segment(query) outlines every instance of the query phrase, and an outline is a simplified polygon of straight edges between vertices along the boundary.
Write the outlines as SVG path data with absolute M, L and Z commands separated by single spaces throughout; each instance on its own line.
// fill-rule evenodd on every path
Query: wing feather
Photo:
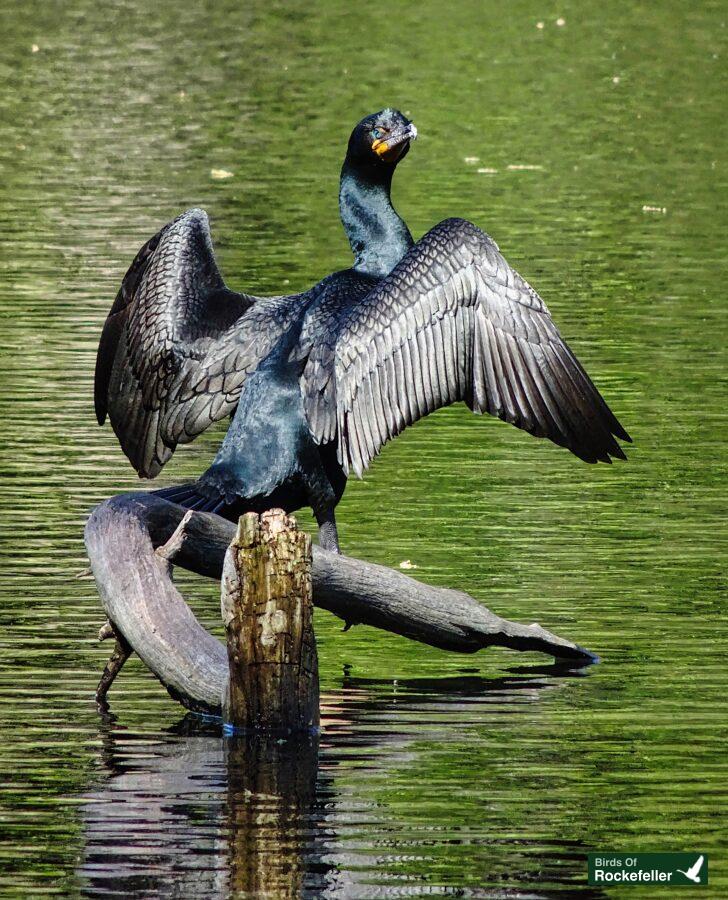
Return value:
M 464 400 L 474 411 L 490 413 L 538 437 L 545 437 L 589 462 L 610 462 L 612 457 L 625 458 L 617 440 L 631 440 L 557 330 L 541 297 L 506 263 L 494 241 L 469 222 L 454 219 L 443 221 L 422 238 L 384 280 L 332 324 L 332 331 L 312 349 L 304 369 L 303 389 L 311 431 L 318 442 L 337 439 L 340 463 L 360 475 L 385 442 L 428 413 L 457 400 Z
M 192 208 L 170 223 L 142 247 L 127 272 L 104 327 L 98 349 L 95 380 L 95 408 L 100 425 L 108 417 L 126 455 L 142 477 L 154 477 L 171 456 L 177 444 L 191 441 L 215 421 L 233 411 L 245 378 L 269 352 L 299 309 L 294 298 L 257 298 L 227 289 L 215 261 L 206 212 Z

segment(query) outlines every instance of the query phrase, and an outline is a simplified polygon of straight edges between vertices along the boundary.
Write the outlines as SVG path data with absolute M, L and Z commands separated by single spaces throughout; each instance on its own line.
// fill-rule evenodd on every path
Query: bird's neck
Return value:
M 381 278 L 389 273 L 413 244 L 413 239 L 405 223 L 394 210 L 390 197 L 393 167 L 357 165 L 347 157 L 342 168 L 339 199 L 341 219 L 355 257 L 355 270 Z

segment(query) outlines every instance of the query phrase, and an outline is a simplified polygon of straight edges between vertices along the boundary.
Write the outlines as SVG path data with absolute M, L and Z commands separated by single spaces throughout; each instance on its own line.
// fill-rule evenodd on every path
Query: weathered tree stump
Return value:
M 254 512 L 240 518 L 236 535 L 227 551 L 223 567 L 221 594 L 221 608 L 227 636 L 229 679 L 223 703 L 224 722 L 239 730 L 284 733 L 311 730 L 319 725 L 318 664 L 312 618 L 313 611 L 311 573 L 312 557 L 310 536 L 298 530 L 294 519 L 280 510 L 271 510 L 260 517 Z

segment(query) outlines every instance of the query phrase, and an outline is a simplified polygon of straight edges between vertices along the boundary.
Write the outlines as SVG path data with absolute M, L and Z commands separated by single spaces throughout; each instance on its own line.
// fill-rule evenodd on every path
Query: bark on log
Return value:
M 229 682 L 223 704 L 223 721 L 241 731 L 264 731 L 286 734 L 317 729 L 319 722 L 318 665 L 314 633 L 311 576 L 311 537 L 297 529 L 295 521 L 281 510 L 271 510 L 260 517 L 254 512 L 241 517 L 236 535 L 226 554 L 222 575 L 221 608 L 226 631 L 229 668 Z
M 229 677 L 226 648 L 200 625 L 171 580 L 170 563 L 211 578 L 221 578 L 224 556 L 235 534 L 235 525 L 213 514 L 190 512 L 149 492 L 119 495 L 97 506 L 86 524 L 85 538 L 89 558 L 105 611 L 115 628 L 174 697 L 190 709 L 219 714 Z M 443 649 L 468 653 L 496 644 L 521 651 L 540 651 L 581 666 L 596 662 L 596 655 L 534 624 L 528 626 L 502 619 L 463 592 L 425 585 L 389 568 L 334 554 L 313 546 L 313 604 L 330 611 L 349 624 L 368 624 Z

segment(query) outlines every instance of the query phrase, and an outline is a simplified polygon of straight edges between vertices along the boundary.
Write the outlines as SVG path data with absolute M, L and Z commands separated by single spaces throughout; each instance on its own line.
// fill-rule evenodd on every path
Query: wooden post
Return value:
M 221 596 L 222 617 L 226 628 L 229 671 L 229 683 L 223 699 L 224 722 L 241 731 L 263 731 L 287 734 L 317 728 L 319 723 L 319 694 L 317 654 L 312 619 L 311 538 L 297 528 L 295 520 L 280 510 L 272 510 L 260 516 L 251 512 L 240 518 L 236 535 L 227 552 L 223 569 Z

